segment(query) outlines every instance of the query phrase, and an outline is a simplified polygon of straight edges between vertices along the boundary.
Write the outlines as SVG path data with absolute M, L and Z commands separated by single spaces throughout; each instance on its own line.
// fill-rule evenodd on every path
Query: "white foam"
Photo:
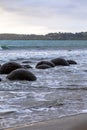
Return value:
M 87 113 L 87 109 L 83 110 L 82 109 L 82 113 Z
M 16 111 L 16 109 L 0 109 L 0 115 L 12 113 Z

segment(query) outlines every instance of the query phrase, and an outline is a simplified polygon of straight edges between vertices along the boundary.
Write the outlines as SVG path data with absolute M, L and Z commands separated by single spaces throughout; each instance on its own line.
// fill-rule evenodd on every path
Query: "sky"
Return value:
M 74 32 L 72 33 L 79 32 L 83 32 L 87 31 L 87 0 L 0 0 L 0 33 L 7 33 L 26 34 L 45 34 L 53 32 Z

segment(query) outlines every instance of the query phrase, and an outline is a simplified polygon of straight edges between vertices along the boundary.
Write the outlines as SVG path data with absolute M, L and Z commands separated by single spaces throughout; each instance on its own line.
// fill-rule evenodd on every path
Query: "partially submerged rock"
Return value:
M 12 80 L 22 80 L 35 81 L 37 79 L 35 75 L 31 72 L 25 69 L 17 69 L 13 71 L 9 74 L 8 73 L 7 79 Z
M 51 67 L 54 67 L 55 66 L 54 63 L 53 63 L 50 61 L 41 61 L 37 63 L 36 68 L 38 68 L 38 66 L 43 66 L 47 65 Z
M 37 69 L 47 69 L 52 67 L 50 65 L 42 64 L 43 65 L 39 65 L 38 64 Z
M 68 60 L 66 61 L 70 64 L 77 64 L 77 62 L 73 60 Z
M 3 63 L 5 64 L 1 65 L 0 70 L 0 74 L 8 74 L 12 71 L 19 68 L 23 68 L 21 67 L 23 66 L 18 63 L 14 62 L 6 62 L 8 63 Z
M 26 61 L 21 62 L 25 64 L 26 63 L 32 63 L 32 62 L 28 60 Z
M 29 65 L 23 65 L 22 64 L 23 68 L 27 69 L 28 68 L 33 68 Z
M 69 64 L 65 59 L 61 58 L 56 58 L 50 61 L 52 62 L 56 65 L 54 66 L 69 66 Z
M 1 77 L 0 79 L 0 83 L 2 81 Z

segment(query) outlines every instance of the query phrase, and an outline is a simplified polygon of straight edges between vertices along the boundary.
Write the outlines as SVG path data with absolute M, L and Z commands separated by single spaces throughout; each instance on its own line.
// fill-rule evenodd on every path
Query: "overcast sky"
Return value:
M 0 0 L 0 33 L 13 33 L 32 34 L 45 34 L 51 32 L 76 32 L 87 31 L 87 0 Z

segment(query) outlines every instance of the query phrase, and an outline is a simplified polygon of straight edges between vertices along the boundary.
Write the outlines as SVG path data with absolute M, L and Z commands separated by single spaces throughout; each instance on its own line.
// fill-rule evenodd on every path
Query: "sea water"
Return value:
M 0 43 L 0 64 L 3 64 L 9 61 L 14 61 L 23 65 L 26 64 L 32 66 L 32 69 L 27 69 L 36 75 L 37 79 L 36 81 L 10 81 L 6 79 L 6 75 L 0 75 L 0 77 L 2 80 L 0 83 L 0 129 L 5 128 L 12 127 L 35 122 L 52 119 L 61 117 L 62 116 L 66 116 L 68 115 L 80 113 L 86 111 L 87 107 L 87 41 L 72 41 L 44 40 L 20 40 L 1 40 Z M 57 66 L 53 68 L 43 70 L 34 68 L 39 61 L 45 60 L 49 61 L 53 59 L 58 57 L 65 58 L 63 59 L 69 60 L 69 59 L 77 61 L 77 65 L 63 66 Z

